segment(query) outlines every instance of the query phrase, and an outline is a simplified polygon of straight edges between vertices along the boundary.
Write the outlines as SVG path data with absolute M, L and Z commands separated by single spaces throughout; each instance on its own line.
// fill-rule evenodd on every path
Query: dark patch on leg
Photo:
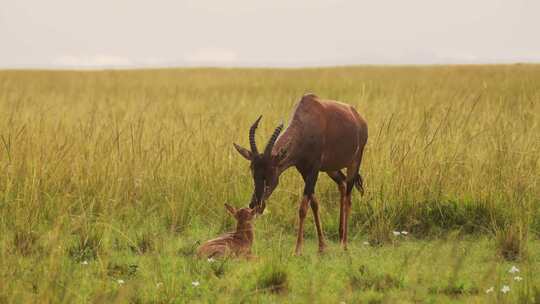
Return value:
M 347 185 L 346 194 L 348 196 L 350 195 L 354 186 L 356 178 L 350 181 L 347 181 Z
M 346 178 L 344 174 L 341 171 L 337 170 L 339 171 L 327 172 L 327 173 L 330 178 L 335 182 L 336 182 L 336 184 L 340 185 L 344 182 Z
M 362 196 L 364 195 L 363 179 L 361 175 L 360 176 L 359 172 L 355 178 L 355 186 Z
M 314 171 L 310 174 L 304 177 L 304 175 L 303 175 L 305 183 L 304 191 L 304 195 L 309 197 L 314 194 L 315 188 L 315 186 L 317 182 L 319 171 L 317 170 L 312 170 Z

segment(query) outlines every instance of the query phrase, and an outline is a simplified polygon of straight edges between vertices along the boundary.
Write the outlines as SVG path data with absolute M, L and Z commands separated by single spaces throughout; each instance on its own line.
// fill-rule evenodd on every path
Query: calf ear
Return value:
M 235 143 L 233 143 L 234 146 L 237 151 L 246 159 L 250 161 L 251 161 L 253 157 L 251 151 L 248 150 L 240 146 Z
M 262 214 L 264 211 L 264 209 L 263 204 L 259 204 L 261 205 L 258 205 L 251 209 L 252 212 L 256 215 Z
M 235 217 L 237 211 L 236 208 L 233 207 L 226 203 L 224 205 L 227 211 L 234 217 Z

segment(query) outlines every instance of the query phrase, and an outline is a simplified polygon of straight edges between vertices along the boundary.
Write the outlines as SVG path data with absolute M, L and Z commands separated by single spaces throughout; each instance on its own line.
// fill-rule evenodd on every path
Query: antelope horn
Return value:
M 265 151 L 265 156 L 270 156 L 271 152 L 276 141 L 283 128 L 283 123 L 281 123 L 274 131 L 266 146 Z
M 262 117 L 262 114 L 253 124 L 250 129 L 249 134 L 249 140 L 251 148 L 253 155 L 258 155 L 258 150 L 256 144 L 255 137 L 255 133 L 259 123 Z

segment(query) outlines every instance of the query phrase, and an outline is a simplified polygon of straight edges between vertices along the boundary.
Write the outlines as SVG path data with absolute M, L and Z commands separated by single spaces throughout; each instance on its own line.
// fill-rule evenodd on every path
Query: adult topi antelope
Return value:
M 326 244 L 319 216 L 319 204 L 314 194 L 315 187 L 319 172 L 326 172 L 337 184 L 341 195 L 339 235 L 342 248 L 347 250 L 347 222 L 351 207 L 351 193 L 354 185 L 363 194 L 363 180 L 359 173 L 363 152 L 368 136 L 367 123 L 352 106 L 337 101 L 323 100 L 313 94 L 305 94 L 296 106 L 290 124 L 281 136 L 279 136 L 283 128 L 283 123 L 277 127 L 268 142 L 263 153 L 259 153 L 255 140 L 255 132 L 262 116 L 257 119 L 251 127 L 249 133 L 250 151 L 234 143 L 236 150 L 245 158 L 251 162 L 250 166 L 255 186 L 250 206 L 252 208 L 257 207 L 262 214 L 266 205 L 266 201 L 279 183 L 279 176 L 287 169 L 294 166 L 302 176 L 305 183 L 303 196 L 299 209 L 299 219 L 298 236 L 296 244 L 296 254 L 301 254 L 303 245 L 304 223 L 309 204 L 312 209 L 319 242 L 319 251 L 324 251 Z M 346 168 L 346 176 L 341 170 Z

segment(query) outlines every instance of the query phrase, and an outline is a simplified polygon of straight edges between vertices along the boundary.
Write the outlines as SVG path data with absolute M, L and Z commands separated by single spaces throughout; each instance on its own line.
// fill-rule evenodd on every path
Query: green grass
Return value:
M 52 303 L 101 302 L 166 303 L 203 302 L 381 303 L 414 302 L 540 303 L 540 220 L 540 66 L 532 65 L 501 66 L 369 67 L 277 70 L 271 69 L 187 69 L 83 72 L 23 71 L 0 71 L 0 303 L 48 302 Z M 355 191 L 350 226 L 350 250 L 344 253 L 337 245 L 339 194 L 333 182 L 322 173 L 316 189 L 321 205 L 321 219 L 331 248 L 321 257 L 316 252 L 316 236 L 310 215 L 306 229 L 306 245 L 303 257 L 292 257 L 297 221 L 297 210 L 302 191 L 301 177 L 292 169 L 285 173 L 267 205 L 269 212 L 256 221 L 255 261 L 231 260 L 211 262 L 194 258 L 196 244 L 233 227 L 233 221 L 224 211 L 223 202 L 245 206 L 251 197 L 252 183 L 247 164 L 232 147 L 233 141 L 246 146 L 248 127 L 258 115 L 264 114 L 257 138 L 262 144 L 281 120 L 287 120 L 295 103 L 305 91 L 353 104 L 368 121 L 370 134 L 361 171 L 367 192 L 362 199 Z M 520 268 L 520 283 L 508 271 L 513 264 Z M 410 232 L 406 237 L 394 237 L 394 230 Z M 499 292 L 504 284 L 512 289 L 506 294 Z M 484 293 L 493 285 L 495 293 Z

